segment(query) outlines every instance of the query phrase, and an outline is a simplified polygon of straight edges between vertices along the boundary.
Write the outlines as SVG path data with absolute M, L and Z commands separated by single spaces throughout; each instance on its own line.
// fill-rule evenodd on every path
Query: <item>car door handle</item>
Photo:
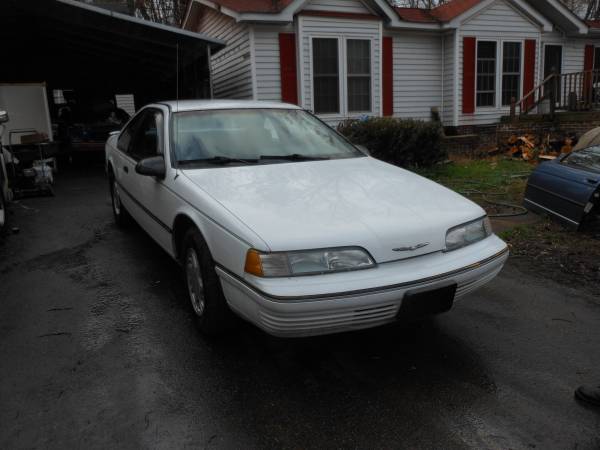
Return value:
M 597 180 L 592 178 L 587 178 L 586 180 L 588 183 L 595 184 L 597 183 Z
M 128 173 L 129 172 L 129 168 L 127 166 L 123 166 L 123 169 L 125 173 Z

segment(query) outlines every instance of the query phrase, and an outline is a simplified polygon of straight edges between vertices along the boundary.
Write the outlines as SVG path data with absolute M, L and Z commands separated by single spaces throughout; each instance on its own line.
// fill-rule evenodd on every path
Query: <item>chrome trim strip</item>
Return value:
M 579 227 L 580 223 L 566 217 L 549 209 L 549 208 L 543 206 L 526 198 L 524 200 L 525 203 L 528 203 L 545 211 L 575 225 Z
M 128 191 L 124 188 L 122 184 L 117 181 L 120 190 L 126 194 L 136 205 L 152 219 L 170 234 L 172 234 L 172 229 L 167 225 L 159 219 L 143 205 Z
M 326 300 L 363 295 L 380 293 L 401 288 L 416 287 L 423 284 L 445 279 L 445 278 L 463 273 L 483 266 L 493 262 L 503 257 L 509 253 L 508 245 L 503 250 L 485 259 L 456 270 L 433 276 L 413 281 L 380 287 L 326 294 L 299 296 L 278 296 L 267 293 L 251 285 L 245 280 L 230 271 L 221 265 L 216 263 L 217 268 L 244 285 L 255 293 L 272 301 L 277 302 L 311 301 L 316 300 Z

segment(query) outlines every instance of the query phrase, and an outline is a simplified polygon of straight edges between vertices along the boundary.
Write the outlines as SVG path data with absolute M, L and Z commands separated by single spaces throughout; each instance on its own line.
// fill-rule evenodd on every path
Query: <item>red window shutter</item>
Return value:
M 592 74 L 588 71 L 592 71 L 594 67 L 594 45 L 589 45 L 589 44 L 585 46 L 584 57 L 584 96 L 587 100 L 592 90 Z
M 524 59 L 523 91 L 522 97 L 526 95 L 535 88 L 535 79 L 534 75 L 535 71 L 536 51 L 536 40 L 525 40 Z M 524 107 L 528 108 L 534 100 L 532 96 L 528 98 Z
M 382 63 L 383 99 L 383 116 L 393 116 L 393 41 L 392 37 L 383 37 L 383 53 L 382 55 L 383 59 Z
M 476 47 L 476 37 L 463 37 L 463 66 L 462 89 L 462 113 L 474 113 L 475 109 L 475 69 Z
M 295 34 L 291 33 L 279 33 L 280 65 L 281 97 L 283 102 L 298 104 L 297 70 L 296 55 L 296 45 Z
M 594 45 L 586 45 L 585 47 L 584 62 L 584 71 L 593 70 L 594 64 Z

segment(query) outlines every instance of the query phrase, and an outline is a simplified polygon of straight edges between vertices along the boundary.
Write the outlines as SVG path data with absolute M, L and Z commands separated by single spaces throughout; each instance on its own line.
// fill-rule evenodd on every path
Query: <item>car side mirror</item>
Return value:
M 372 155 L 368 148 L 363 145 L 356 145 L 357 148 L 363 153 L 368 156 Z
M 3 124 L 9 121 L 9 116 L 7 111 L 1 110 L 0 111 L 0 124 Z
M 165 161 L 163 156 L 154 156 L 152 157 L 144 158 L 138 162 L 135 168 L 136 173 L 147 176 L 153 176 L 161 179 L 165 178 L 166 172 L 166 168 Z

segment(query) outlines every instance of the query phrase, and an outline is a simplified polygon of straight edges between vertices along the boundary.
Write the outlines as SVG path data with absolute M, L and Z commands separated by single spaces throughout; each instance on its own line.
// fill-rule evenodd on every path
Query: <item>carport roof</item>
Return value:
M 198 33 L 156 23 L 71 0 L 0 0 L 0 40 L 6 44 L 3 48 L 3 69 L 0 73 L 0 82 L 35 82 L 44 81 L 54 86 L 60 85 L 68 87 L 118 90 L 122 92 L 150 92 L 148 100 L 164 98 L 176 98 L 177 93 L 197 98 L 198 93 L 193 94 L 202 79 L 204 84 L 209 77 L 208 53 L 214 53 L 226 45 L 223 41 Z M 186 89 L 190 90 L 190 94 L 183 94 Z
M 173 41 L 189 43 L 197 43 L 201 42 L 208 45 L 215 51 L 220 49 L 225 46 L 225 42 L 219 39 L 213 38 L 201 33 L 190 32 L 179 28 L 149 21 L 125 14 L 98 7 L 74 0 L 53 0 L 49 1 L 33 0 L 28 3 L 34 3 L 43 4 L 44 8 L 63 10 L 67 14 L 73 19 L 84 19 L 88 21 L 101 20 L 97 15 L 111 17 L 113 26 L 129 28 L 131 31 L 144 29 L 146 33 L 151 34 L 167 42 Z M 76 10 L 69 12 L 68 8 L 78 8 L 89 13 L 82 13 L 76 17 L 74 15 Z M 66 7 L 62 9 L 62 4 Z

